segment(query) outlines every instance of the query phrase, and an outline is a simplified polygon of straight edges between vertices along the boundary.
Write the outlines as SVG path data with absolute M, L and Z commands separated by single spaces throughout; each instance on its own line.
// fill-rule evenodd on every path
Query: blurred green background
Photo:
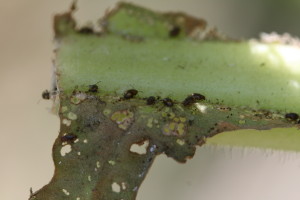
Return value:
M 12 0 L 6 1 L 0 0 L 0 104 L 0 200 L 7 200 L 28 199 L 30 186 L 35 191 L 51 180 L 54 168 L 51 157 L 51 149 L 59 129 L 59 118 L 50 114 L 51 102 L 41 100 L 41 93 L 44 89 L 49 88 L 52 73 L 53 43 L 52 19 L 55 13 L 60 13 L 68 9 L 71 0 Z M 263 200 L 300 199 L 300 192 L 298 188 L 300 181 L 300 154 L 266 150 L 206 146 L 197 150 L 196 156 L 185 165 L 181 165 L 170 159 L 160 156 L 155 162 L 138 195 L 138 200 L 148 200 L 152 199 L 165 200 L 197 199 L 206 200 Z M 300 36 L 300 0 L 294 0 L 164 0 L 131 0 L 133 2 L 158 11 L 183 11 L 195 16 L 206 19 L 210 26 L 215 26 L 224 33 L 231 37 L 240 38 L 258 37 L 260 32 L 270 32 L 275 31 L 279 33 L 288 32 L 295 36 Z M 80 10 L 76 13 L 76 17 L 82 25 L 89 21 L 96 22 L 104 13 L 107 8 L 112 8 L 117 1 L 113 0 L 80 0 L 79 5 Z

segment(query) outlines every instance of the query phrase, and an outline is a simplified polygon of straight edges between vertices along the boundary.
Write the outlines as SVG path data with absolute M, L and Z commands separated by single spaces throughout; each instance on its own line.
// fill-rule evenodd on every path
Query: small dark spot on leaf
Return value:
M 218 107 L 218 110 L 225 111 L 231 111 L 231 108 L 229 107 Z
M 122 38 L 131 42 L 143 42 L 144 40 L 144 38 L 140 36 L 135 36 L 126 34 L 122 34 Z
M 193 126 L 194 120 L 188 120 L 188 124 L 191 126 L 192 124 Z
M 176 66 L 181 69 L 185 69 L 185 66 L 181 65 Z

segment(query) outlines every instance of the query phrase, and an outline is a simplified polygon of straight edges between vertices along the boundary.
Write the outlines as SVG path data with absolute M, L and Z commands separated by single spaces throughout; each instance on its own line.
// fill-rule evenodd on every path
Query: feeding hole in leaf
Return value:
M 137 143 L 132 144 L 130 148 L 130 152 L 140 154 L 138 155 L 143 155 L 147 153 L 147 149 L 149 145 L 149 140 L 147 140 Z
M 96 162 L 96 167 L 99 168 L 101 167 L 99 166 L 101 166 L 99 161 Z
M 126 190 L 127 186 L 126 188 L 126 184 L 127 183 L 123 182 L 121 184 L 123 190 Z
M 77 115 L 75 113 L 71 112 L 69 112 L 67 117 L 71 120 L 76 120 L 77 119 Z
M 65 156 L 66 154 L 71 152 L 72 150 L 71 146 L 72 145 L 68 144 L 62 147 L 60 152 L 61 154 L 61 156 Z
M 177 139 L 176 142 L 178 144 L 181 146 L 183 146 L 185 143 L 185 141 L 181 139 Z
M 113 166 L 117 163 L 116 162 L 112 160 L 109 160 L 108 163 Z
M 202 113 L 207 113 L 207 106 L 199 103 L 195 103 L 196 108 Z
M 62 122 L 64 125 L 69 126 L 71 125 L 71 120 L 65 119 L 63 119 Z
M 86 99 L 87 99 L 87 94 L 86 94 L 82 92 L 77 92 L 75 93 L 74 93 L 70 99 L 71 103 L 75 104 L 76 105 L 80 104 L 82 102 Z
M 65 195 L 69 196 L 70 194 L 66 189 L 62 189 L 62 191 Z
M 129 110 L 122 110 L 120 111 L 116 111 L 116 112 L 112 114 L 111 119 L 113 121 L 117 124 L 120 129 L 127 130 L 130 126 L 134 120 L 134 113 Z
M 116 193 L 120 193 L 121 189 L 121 187 L 118 183 L 114 182 L 111 186 L 112 187 L 112 191 Z

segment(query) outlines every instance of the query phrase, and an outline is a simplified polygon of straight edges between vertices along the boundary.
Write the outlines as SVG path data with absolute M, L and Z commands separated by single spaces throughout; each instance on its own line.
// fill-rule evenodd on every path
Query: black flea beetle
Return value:
M 166 98 L 162 99 L 162 101 L 165 106 L 171 107 L 175 104 L 174 103 L 170 98 Z
M 97 83 L 90 85 L 89 84 L 89 88 L 88 92 L 95 93 L 97 93 L 99 88 L 97 84 L 102 81 L 98 81 Z
M 197 101 L 205 100 L 205 96 L 198 93 L 193 93 L 193 94 L 188 96 L 182 103 L 184 106 L 188 106 L 191 105 Z
M 195 98 L 193 99 L 200 100 L 205 100 L 205 96 L 201 94 L 197 93 L 193 93 L 192 96 Z
M 285 116 L 285 118 L 290 120 L 295 121 L 299 118 L 299 115 L 295 113 L 287 113 Z
M 50 98 L 50 92 L 47 90 L 46 90 L 42 92 L 42 98 L 46 100 L 49 100 Z
M 186 98 L 185 99 L 182 103 L 184 106 L 188 106 L 196 102 L 196 99 L 191 95 Z
M 177 37 L 180 33 L 181 30 L 179 26 L 174 26 L 169 32 L 169 37 L 173 37 L 171 38 Z
M 130 99 L 134 97 L 136 94 L 137 96 L 138 91 L 134 89 L 129 89 L 131 90 L 127 90 L 124 94 L 124 96 L 123 94 L 124 99 Z
M 153 96 L 151 96 L 147 98 L 146 100 L 147 104 L 146 102 L 147 105 L 152 105 L 156 103 L 156 98 Z
M 89 89 L 88 92 L 97 93 L 98 91 L 98 86 L 95 84 L 91 85 L 89 85 Z
M 69 134 L 62 136 L 61 139 L 62 142 L 74 142 L 77 138 L 77 136 L 73 134 Z
M 88 27 L 82 27 L 79 31 L 79 33 L 84 34 L 93 34 L 94 32 L 94 30 L 92 28 Z

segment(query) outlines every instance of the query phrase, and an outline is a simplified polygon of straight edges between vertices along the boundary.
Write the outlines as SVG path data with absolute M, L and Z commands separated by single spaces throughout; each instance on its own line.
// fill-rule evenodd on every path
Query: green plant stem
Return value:
M 297 120 L 285 119 L 286 112 L 300 112 L 298 101 L 300 97 L 299 89 L 300 77 L 297 67 L 300 63 L 300 59 L 287 56 L 299 53 L 299 47 L 277 43 L 268 44 L 255 41 L 241 41 L 217 40 L 218 34 L 213 31 L 207 31 L 205 22 L 181 13 L 163 14 L 157 13 L 129 4 L 124 3 L 102 19 L 104 32 L 100 34 L 92 34 L 76 30 L 76 24 L 72 17 L 72 12 L 56 16 L 54 26 L 59 47 L 56 51 L 56 69 L 60 103 L 58 107 L 61 124 L 61 129 L 53 148 L 53 156 L 56 169 L 55 174 L 50 183 L 32 195 L 30 199 L 81 199 L 90 200 L 135 199 L 138 190 L 156 155 L 163 153 L 182 163 L 194 155 L 196 145 L 201 146 L 211 137 L 210 144 L 239 144 L 292 150 L 297 147 L 299 142 L 293 143 L 292 147 L 278 143 L 272 146 L 269 142 L 279 134 L 264 135 L 258 139 L 240 138 L 236 140 L 216 135 L 222 132 L 241 129 L 254 129 L 261 130 L 282 127 L 296 127 Z M 200 93 L 205 96 L 201 100 L 193 98 L 192 93 Z M 147 99 L 151 95 L 156 101 L 148 106 Z M 128 93 L 131 89 L 137 90 L 137 95 Z M 215 40 L 199 40 L 199 38 L 206 38 Z M 135 151 L 132 147 L 137 147 L 140 151 Z M 193 100 L 187 103 L 187 97 Z M 166 104 L 166 97 L 171 99 Z

